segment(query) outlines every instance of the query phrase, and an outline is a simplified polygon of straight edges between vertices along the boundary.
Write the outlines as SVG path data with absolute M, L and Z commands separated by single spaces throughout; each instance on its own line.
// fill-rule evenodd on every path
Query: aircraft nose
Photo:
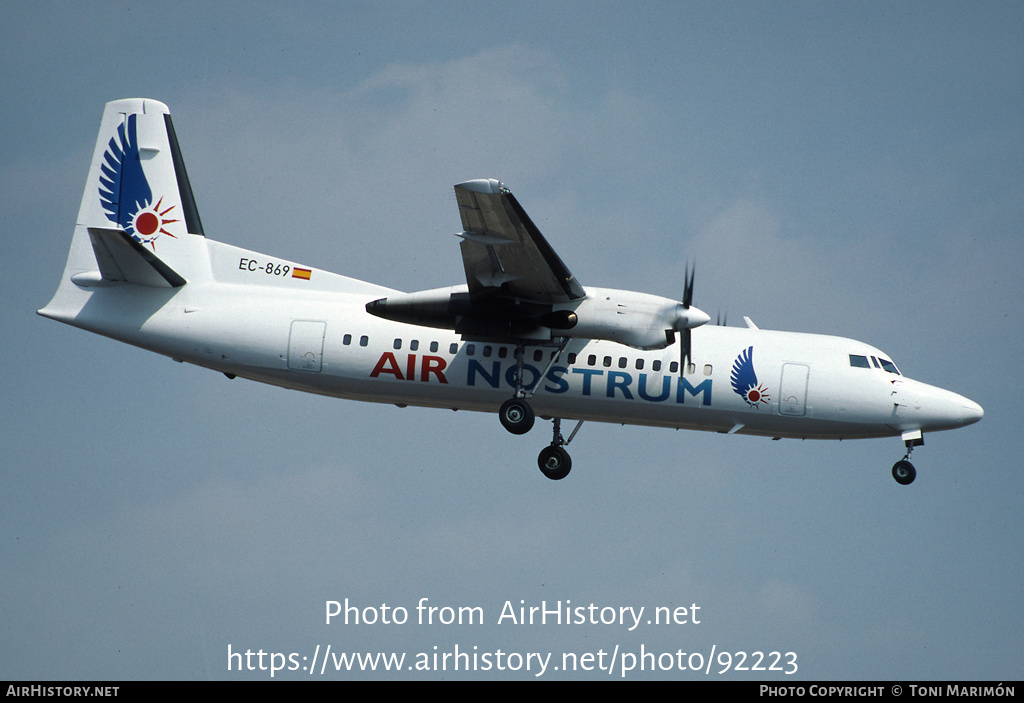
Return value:
M 908 381 L 906 386 L 899 390 L 900 403 L 906 403 L 907 419 L 914 417 L 919 419 L 921 429 L 932 430 L 954 429 L 976 423 L 982 419 L 984 412 L 981 406 L 968 398 L 951 391 L 928 385 Z
M 980 405 L 965 397 L 950 391 L 942 391 L 938 399 L 940 402 L 936 403 L 936 409 L 948 426 L 953 427 L 966 426 L 977 422 L 984 416 L 984 411 Z
M 984 415 L 984 410 L 979 404 L 964 397 L 961 404 L 961 417 L 964 426 L 973 424 L 981 420 Z

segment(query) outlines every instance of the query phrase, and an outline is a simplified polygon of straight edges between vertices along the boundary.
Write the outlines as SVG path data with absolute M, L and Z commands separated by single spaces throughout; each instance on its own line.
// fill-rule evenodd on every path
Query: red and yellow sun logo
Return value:
M 181 221 L 177 219 L 171 219 L 166 216 L 176 208 L 175 204 L 161 211 L 163 197 L 155 205 L 143 209 L 134 216 L 131 223 L 132 231 L 128 233 L 138 242 L 150 245 L 155 252 L 155 241 L 162 233 L 174 238 L 178 238 L 166 229 L 166 225 Z
M 757 388 L 751 388 L 746 391 L 744 398 L 750 405 L 756 407 L 760 403 L 769 404 L 770 398 L 767 387 L 758 384 Z

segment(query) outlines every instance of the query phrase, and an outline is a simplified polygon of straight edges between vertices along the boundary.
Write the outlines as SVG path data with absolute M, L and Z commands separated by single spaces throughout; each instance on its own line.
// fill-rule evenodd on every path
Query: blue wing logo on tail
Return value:
M 733 365 L 731 375 L 731 384 L 734 391 L 739 395 L 752 407 L 758 407 L 762 403 L 767 405 L 770 400 L 767 388 L 759 384 L 753 365 L 753 346 L 740 353 Z
M 180 220 L 165 218 L 175 206 L 161 210 L 163 197 L 153 204 L 153 194 L 143 168 L 137 137 L 137 114 L 129 114 L 126 121 L 119 125 L 116 137 L 111 137 L 101 165 L 99 197 L 107 218 L 118 225 L 137 242 L 150 245 L 155 251 L 155 240 L 162 234 L 177 238 L 164 226 Z

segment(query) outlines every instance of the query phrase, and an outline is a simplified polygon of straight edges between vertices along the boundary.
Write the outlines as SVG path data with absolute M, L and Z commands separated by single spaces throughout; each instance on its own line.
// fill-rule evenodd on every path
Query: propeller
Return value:
M 702 311 L 692 306 L 694 285 L 695 267 L 687 266 L 685 275 L 684 292 L 675 326 L 676 330 L 680 332 L 680 377 L 684 374 L 688 362 L 691 358 L 692 344 L 691 329 L 710 321 L 710 317 Z

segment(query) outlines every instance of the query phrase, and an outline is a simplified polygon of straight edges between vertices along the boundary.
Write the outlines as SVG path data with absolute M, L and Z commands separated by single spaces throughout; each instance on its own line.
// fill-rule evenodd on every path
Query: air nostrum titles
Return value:
M 631 632 L 642 622 L 645 607 L 623 606 L 599 606 L 593 603 L 575 607 L 570 600 L 556 601 L 550 604 L 546 601 L 541 601 L 540 605 L 527 606 L 525 600 L 520 600 L 518 606 L 506 600 L 496 624 L 533 625 L 563 625 L 584 624 L 625 625 Z M 688 607 L 682 606 L 674 608 L 662 607 L 654 607 L 654 621 L 648 620 L 648 624 L 700 624 L 698 617 L 699 606 L 695 603 Z

